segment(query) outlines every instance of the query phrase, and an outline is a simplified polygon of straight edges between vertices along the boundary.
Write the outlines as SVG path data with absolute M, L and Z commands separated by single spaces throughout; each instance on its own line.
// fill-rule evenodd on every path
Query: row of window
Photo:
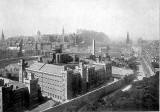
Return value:
M 52 93 L 44 91 L 43 90 L 43 94 L 46 94 L 51 97 L 55 98 L 59 100 L 62 100 L 62 96 L 56 95 Z
M 40 76 L 41 75 L 42 77 L 42 75 L 49 78 L 52 77 L 63 78 L 63 76 L 61 74 L 57 75 L 59 74 L 54 74 L 42 73 L 37 74 Z
M 44 90 L 48 89 L 52 91 L 55 90 L 53 91 L 63 92 L 64 89 L 62 87 L 61 90 L 57 89 L 56 89 L 53 87 L 51 87 L 43 85 L 43 90 L 46 89 Z
M 43 77 L 36 75 L 35 76 L 35 77 L 40 79 L 41 81 L 43 78 L 43 81 L 54 81 L 58 83 L 59 83 L 63 80 L 61 79 L 57 80 L 50 78 Z M 60 80 L 60 81 L 59 82 L 59 80 Z
M 61 75 L 57 75 L 51 74 L 41 73 L 37 72 L 39 73 L 35 72 L 31 72 L 31 74 L 35 75 L 33 76 L 41 77 L 45 77 L 50 78 L 50 79 L 54 77 L 55 78 L 63 79 L 62 78 L 64 77 Z M 29 73 L 30 73 L 30 72 L 29 71 Z
M 47 85 L 56 87 L 61 88 L 65 86 L 63 83 L 56 84 L 58 83 L 52 82 L 53 83 L 47 82 L 39 81 L 39 84 L 42 84 L 43 82 L 43 85 Z
M 106 68 L 106 71 L 111 71 L 111 66 L 110 68 Z

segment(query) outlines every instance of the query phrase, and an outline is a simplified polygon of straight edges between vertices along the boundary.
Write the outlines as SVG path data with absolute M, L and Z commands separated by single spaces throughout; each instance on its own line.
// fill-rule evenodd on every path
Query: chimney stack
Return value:
M 19 66 L 19 82 L 23 83 L 23 78 L 24 66 L 24 60 L 22 59 L 21 58 L 18 64 Z
M 38 62 L 43 62 L 43 60 L 41 56 L 38 57 Z
M 93 38 L 92 49 L 92 55 L 95 55 L 95 40 Z
M 61 53 L 56 53 L 56 64 L 58 64 L 62 62 L 61 59 L 61 55 L 62 57 Z

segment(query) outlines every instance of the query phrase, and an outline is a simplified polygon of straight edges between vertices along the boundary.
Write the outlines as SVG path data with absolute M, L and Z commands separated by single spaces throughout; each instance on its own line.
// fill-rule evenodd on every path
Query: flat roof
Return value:
M 13 85 L 15 88 L 17 86 L 19 88 L 25 88 L 26 87 L 25 84 L 21 83 L 17 81 L 12 80 L 7 78 L 0 77 L 0 79 L 4 80 L 5 85 L 6 84 Z
M 17 86 L 19 88 L 14 88 L 14 89 L 25 88 L 26 87 L 25 84 L 21 83 L 17 81 L 11 81 L 10 80 L 9 85 L 13 85 L 15 87 Z
M 133 74 L 134 73 L 133 70 L 124 68 L 120 68 L 118 67 L 112 66 L 112 74 L 125 75 Z

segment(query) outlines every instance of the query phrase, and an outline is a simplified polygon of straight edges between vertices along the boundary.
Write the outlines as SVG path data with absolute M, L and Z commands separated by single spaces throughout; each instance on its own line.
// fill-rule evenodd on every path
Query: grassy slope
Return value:
M 88 106 L 86 109 L 88 111 L 99 111 L 114 110 L 112 111 L 121 110 L 125 110 L 123 111 L 131 110 L 129 111 L 136 110 L 141 110 L 148 111 L 146 110 L 152 111 L 157 110 L 155 111 L 159 110 L 159 73 L 156 73 L 156 75 L 149 78 L 145 78 L 141 81 L 135 82 L 132 87 L 129 91 L 123 92 L 121 91 L 114 95 L 115 96 L 108 97 L 105 101 L 101 99 L 93 104 Z

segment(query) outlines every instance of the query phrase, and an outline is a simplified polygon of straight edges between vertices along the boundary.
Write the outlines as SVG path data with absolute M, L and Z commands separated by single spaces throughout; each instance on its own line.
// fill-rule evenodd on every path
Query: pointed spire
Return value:
M 62 34 L 62 38 L 63 40 L 62 40 L 64 44 L 65 39 L 64 41 L 64 26 L 63 25 Z
M 39 37 L 41 34 L 41 33 L 38 29 L 37 34 Z
M 129 36 L 129 32 L 127 32 L 127 35 L 126 44 L 129 44 L 130 40 Z
M 63 25 L 62 34 L 63 36 L 64 34 L 64 27 Z
M 4 34 L 2 29 L 2 31 L 1 40 L 4 41 Z
M 21 39 L 19 43 L 19 49 L 18 56 L 22 56 L 23 55 L 22 52 L 23 43 L 23 39 Z

